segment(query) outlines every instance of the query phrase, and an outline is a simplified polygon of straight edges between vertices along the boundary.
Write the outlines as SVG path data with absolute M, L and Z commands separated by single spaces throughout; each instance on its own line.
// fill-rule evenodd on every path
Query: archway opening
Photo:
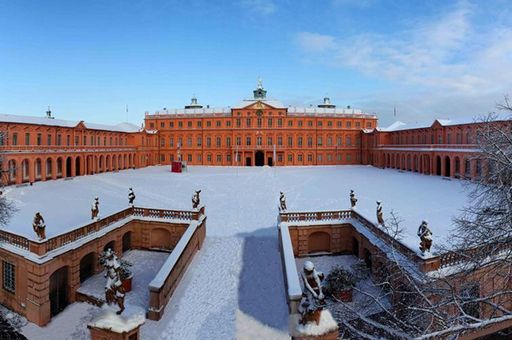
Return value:
M 56 315 L 66 308 L 69 303 L 68 294 L 68 266 L 59 269 L 53 273 L 50 277 L 49 298 L 50 296 L 50 313 L 52 317 Z
M 83 257 L 80 262 L 80 283 L 84 282 L 85 280 L 94 275 L 95 271 L 95 267 L 96 257 L 94 252 L 91 252 Z
M 263 166 L 264 164 L 264 155 L 263 151 L 256 151 L 255 156 L 255 166 Z
M 71 170 L 72 165 L 72 161 L 71 157 L 68 157 L 66 160 L 66 177 L 71 177 L 72 175 L 72 168 Z
M 80 157 L 77 157 L 75 160 L 75 174 L 76 176 L 80 176 L 81 175 L 80 168 L 81 166 Z
M 445 158 L 445 172 L 444 176 L 449 177 L 451 176 L 451 162 L 449 157 L 447 155 Z
M 125 233 L 122 238 L 122 249 L 123 253 L 126 251 L 131 249 L 131 234 L 133 234 L 129 231 L 130 232 Z
M 352 239 L 352 253 L 357 257 L 359 257 L 359 242 L 354 236 Z
M 436 175 L 440 176 L 442 175 L 442 171 L 441 158 L 442 157 L 438 156 L 436 158 Z

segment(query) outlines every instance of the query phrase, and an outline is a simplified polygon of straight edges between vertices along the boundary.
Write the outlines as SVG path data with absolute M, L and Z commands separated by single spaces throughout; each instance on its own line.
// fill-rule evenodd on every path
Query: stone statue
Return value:
M 316 270 L 313 263 L 310 261 L 305 261 L 301 275 L 304 287 L 301 303 L 299 307 L 299 311 L 302 315 L 300 323 L 304 325 L 313 321 L 319 324 L 320 320 L 320 314 L 325 304 L 321 283 L 324 278 L 324 274 Z
M 379 225 L 384 226 L 383 210 L 382 203 L 380 200 L 378 201 L 377 202 L 377 208 L 376 215 L 377 213 L 377 218 Z
M 37 236 L 39 240 L 41 240 L 46 238 L 45 231 L 45 222 L 40 212 L 36 212 L 36 213 L 33 220 L 33 229 Z
M 129 188 L 129 192 L 128 197 L 129 201 L 129 205 L 133 207 L 134 205 L 134 201 L 136 197 L 132 188 Z
M 98 220 L 99 218 L 99 198 L 96 196 L 91 207 L 91 216 L 92 220 Z
M 281 212 L 285 212 L 287 209 L 286 203 L 286 199 L 284 193 L 282 192 L 280 192 L 279 203 L 280 201 L 279 211 Z
M 432 233 L 428 226 L 428 222 L 424 219 L 418 229 L 417 234 L 420 238 L 420 246 L 419 248 L 423 255 L 426 251 L 430 252 L 431 247 L 432 243 Z
M 201 190 L 197 190 L 199 191 L 195 191 L 195 193 L 192 198 L 192 201 L 193 209 L 197 209 L 200 203 L 200 196 Z
M 351 208 L 355 208 L 356 207 L 357 199 L 355 196 L 355 194 L 353 190 L 351 190 L 350 193 L 350 198 Z
M 117 257 L 113 251 L 110 248 L 105 251 L 103 255 L 105 259 L 104 266 L 106 270 L 106 275 L 107 281 L 105 287 L 105 298 L 107 303 L 110 304 L 115 303 L 119 306 L 120 310 L 115 313 L 120 314 L 125 310 L 124 303 L 125 291 L 122 285 L 120 270 L 120 264 Z

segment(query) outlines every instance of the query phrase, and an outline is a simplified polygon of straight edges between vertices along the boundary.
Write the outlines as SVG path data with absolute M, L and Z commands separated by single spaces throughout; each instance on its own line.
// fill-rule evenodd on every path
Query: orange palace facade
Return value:
M 189 165 L 230 166 L 280 166 L 364 164 L 448 177 L 477 179 L 489 168 L 474 157 L 479 152 L 476 142 L 476 131 L 484 124 L 467 121 L 436 120 L 433 124 L 409 126 L 398 122 L 387 128 L 377 128 L 377 115 L 364 113 L 357 109 L 335 107 L 327 97 L 322 104 L 303 108 L 284 106 L 279 101 L 266 99 L 266 91 L 260 83 L 253 93 L 253 98 L 232 107 L 216 109 L 199 105 L 195 97 L 184 109 L 163 110 L 152 114 L 146 113 L 143 126 L 139 127 L 132 124 L 105 125 L 55 119 L 48 110 L 46 117 L 0 115 L 0 168 L 2 172 L 2 183 L 7 185 L 27 183 L 163 164 L 167 165 L 179 160 Z M 502 120 L 498 124 L 512 125 L 510 120 Z

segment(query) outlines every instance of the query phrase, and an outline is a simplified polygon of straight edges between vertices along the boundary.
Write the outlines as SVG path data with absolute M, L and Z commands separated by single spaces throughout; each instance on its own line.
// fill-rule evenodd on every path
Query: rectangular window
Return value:
M 13 133 L 12 140 L 12 145 L 17 145 L 18 143 L 18 135 L 17 133 Z
M 341 121 L 337 121 L 337 127 L 340 128 L 342 127 L 342 122 Z
M 360 128 L 360 124 L 361 125 L 359 121 L 358 120 L 355 124 L 356 129 L 357 128 Z
M 206 123 L 206 127 L 211 127 L 211 121 L 207 121 Z
M 178 122 L 178 127 L 181 128 L 183 127 L 183 122 L 181 121 Z
M 332 127 L 333 125 L 332 121 L 328 121 L 327 123 L 328 127 Z
M 298 121 L 298 127 L 302 127 L 303 125 L 303 121 Z
M 216 121 L 216 127 L 221 127 L 221 121 Z
M 301 149 L 303 145 L 303 137 L 298 137 L 298 145 Z
M 268 127 L 272 127 L 273 122 L 272 119 L 273 118 L 268 118 Z
M 308 154 L 308 162 L 312 162 L 313 161 L 313 157 L 312 154 Z
M 318 121 L 317 124 L 318 127 L 322 127 L 323 126 L 323 122 L 322 121 Z
M 3 288 L 8 291 L 12 293 L 16 292 L 15 291 L 16 285 L 15 287 L 16 282 L 15 275 L 15 266 L 11 263 L 4 261 L 2 261 L 3 267 Z
M 313 145 L 313 141 L 312 137 L 308 137 L 307 140 L 308 147 L 312 147 Z
M 273 141 L 271 136 L 268 136 L 267 139 L 267 145 L 269 146 L 273 145 Z
M 70 146 L 71 142 L 71 137 L 72 136 L 68 135 L 66 137 L 66 145 L 69 146 Z
M 160 145 L 161 147 L 165 147 L 165 140 L 162 138 L 160 141 Z
M 277 144 L 280 146 L 284 145 L 283 144 L 282 138 L 283 137 L 279 136 L 277 138 Z
M 322 162 L 323 160 L 323 155 L 322 154 L 318 154 L 317 159 L 318 162 Z
M 221 137 L 216 137 L 216 147 L 221 147 Z
M 251 145 L 251 137 L 246 137 L 246 145 L 249 146 Z
M 207 137 L 206 141 L 206 145 L 207 147 L 211 147 L 211 137 Z
M 200 136 L 198 137 L 197 138 L 197 146 L 200 147 L 202 146 L 202 137 Z
M 328 137 L 327 140 L 327 146 L 332 146 L 332 137 Z
M 241 127 L 241 120 L 242 119 L 238 118 L 236 120 L 236 127 Z
M 280 117 L 278 120 L 278 127 L 282 127 L 283 123 L 283 121 Z
M 160 158 L 160 162 L 165 162 L 165 155 L 164 154 L 160 155 L 161 157 Z
M 197 122 L 197 127 L 200 128 L 202 127 L 202 122 L 200 121 Z
M 226 157 L 227 162 L 231 162 L 231 154 L 227 154 Z
M 303 161 L 303 156 L 304 155 L 300 154 L 298 156 L 298 161 L 301 162 Z
M 262 145 L 262 137 L 261 136 L 257 136 L 257 145 L 260 146 Z
M 229 137 L 226 137 L 226 145 L 227 147 L 231 147 L 231 137 L 227 136 Z
M 25 145 L 30 145 L 30 133 L 26 133 L 25 136 Z
M 317 139 L 317 144 L 318 146 L 322 146 L 323 144 L 323 138 L 320 136 L 318 136 Z
M 293 121 L 292 120 L 288 120 L 288 124 L 287 122 L 288 126 L 289 127 L 293 127 Z
M 236 145 L 241 146 L 241 137 L 237 136 L 239 137 L 236 137 Z
M 187 140 L 187 147 L 192 147 L 192 137 L 188 137 Z
M 161 128 L 164 128 L 165 126 L 165 122 L 161 122 L 160 125 Z
M 348 121 L 346 123 L 346 128 L 351 128 L 351 123 L 352 122 Z
M 262 119 L 261 118 L 257 118 L 257 127 L 262 127 Z
M 174 122 L 170 122 L 169 124 L 170 128 L 173 128 L 174 126 Z
M 313 125 L 313 121 L 308 121 L 307 123 L 309 124 L 306 124 L 310 127 L 314 126 Z
M 188 162 L 192 162 L 192 154 L 188 154 L 187 156 L 187 160 Z
M 247 118 L 246 121 L 246 125 L 247 127 L 251 127 L 251 118 Z
M 79 137 L 77 136 L 75 136 L 75 145 L 79 145 Z
M 217 162 L 220 163 L 222 162 L 222 155 L 218 154 L 217 157 Z
M 4 137 L 4 133 L 1 133 L 0 131 L 0 145 L 4 145 L 5 142 Z M 6 134 L 5 135 L 6 137 Z
M 187 124 L 188 128 L 192 128 L 192 121 L 188 121 Z
M 36 141 L 38 146 L 40 146 L 42 143 L 42 136 L 40 132 L 39 134 L 38 132 Z
M 174 147 L 174 141 L 173 137 L 170 137 L 169 140 L 169 145 L 170 147 Z
M 352 141 L 350 136 L 346 136 L 346 144 L 347 146 L 351 146 L 352 145 Z
M 226 121 L 226 125 L 227 127 L 231 127 L 231 121 Z
M 289 136 L 287 142 L 288 147 L 292 147 L 293 145 L 293 137 Z
M 86 145 L 87 143 L 87 136 L 83 136 L 83 144 L 81 145 Z
M 62 137 L 59 133 L 57 136 L 57 145 L 61 146 L 60 145 L 62 144 L 62 139 L 61 141 Z

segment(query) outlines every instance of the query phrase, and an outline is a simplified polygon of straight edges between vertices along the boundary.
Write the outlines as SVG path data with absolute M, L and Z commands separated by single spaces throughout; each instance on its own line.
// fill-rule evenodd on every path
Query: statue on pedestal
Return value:
M 325 305 L 324 296 L 321 283 L 324 278 L 324 274 L 315 270 L 314 264 L 310 261 L 304 262 L 303 271 L 301 275 L 304 286 L 303 298 L 299 307 L 299 311 L 302 316 L 300 323 L 304 325 L 310 322 L 314 322 L 318 325 L 320 321 L 320 315 Z
M 286 203 L 286 199 L 284 193 L 282 192 L 280 192 L 279 203 L 280 201 L 279 211 L 281 212 L 285 212 L 287 209 Z
M 377 208 L 376 215 L 377 213 L 377 218 L 379 225 L 384 226 L 383 210 L 382 203 L 380 200 L 378 201 L 377 202 Z
M 132 188 L 130 186 L 129 191 L 128 197 L 129 201 L 129 205 L 133 207 L 134 205 L 134 201 L 136 197 Z
M 432 243 L 432 233 L 428 226 L 428 222 L 424 219 L 418 229 L 417 234 L 420 238 L 420 246 L 419 248 L 423 255 L 426 251 L 430 252 L 431 247 Z
M 350 193 L 350 199 L 351 207 L 352 209 L 356 207 L 356 204 L 358 200 L 357 199 L 355 196 L 354 190 L 351 190 Z
M 119 306 L 120 310 L 115 313 L 120 314 L 125 310 L 124 303 L 125 291 L 122 284 L 121 275 L 121 266 L 115 253 L 110 248 L 102 254 L 104 261 L 103 265 L 106 270 L 106 275 L 107 281 L 105 287 L 105 297 L 107 304 L 115 303 Z
M 200 196 L 201 190 L 197 190 L 199 191 L 195 191 L 195 193 L 192 198 L 192 201 L 193 209 L 197 209 L 200 203 Z
M 36 212 L 36 213 L 33 220 L 33 229 L 37 236 L 39 240 L 41 240 L 46 238 L 45 231 L 45 222 L 40 212 Z
M 92 204 L 91 209 L 91 219 L 94 220 L 98 220 L 99 218 L 99 198 L 96 196 Z

